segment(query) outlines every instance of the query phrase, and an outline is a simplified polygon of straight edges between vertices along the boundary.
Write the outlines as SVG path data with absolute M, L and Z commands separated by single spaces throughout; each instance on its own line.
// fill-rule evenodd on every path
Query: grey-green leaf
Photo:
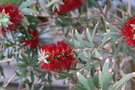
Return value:
M 27 8 L 27 7 L 32 5 L 33 4 L 35 0 L 26 0 L 26 1 L 22 3 L 19 7 L 20 9 Z
M 49 7 L 53 5 L 56 1 L 57 0 L 52 0 L 49 2 L 48 3 L 46 6 L 47 7 Z
M 80 82 L 83 86 L 89 90 L 91 90 L 89 86 L 88 81 L 85 77 L 78 72 L 76 72 L 80 75 L 77 75 L 77 77 Z
M 21 12 L 25 13 L 25 15 L 34 15 L 38 12 L 37 11 L 29 8 L 24 8 L 20 10 L 22 11 Z
M 123 86 L 125 82 L 129 81 L 133 76 L 132 74 L 128 74 L 126 75 L 120 80 L 116 83 L 112 90 L 117 90 Z

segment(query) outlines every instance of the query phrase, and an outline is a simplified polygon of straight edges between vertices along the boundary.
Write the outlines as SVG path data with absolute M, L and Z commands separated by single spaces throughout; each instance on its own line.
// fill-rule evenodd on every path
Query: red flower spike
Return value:
M 29 30 L 29 35 L 30 33 L 31 37 L 35 37 L 39 35 L 40 34 L 36 31 L 38 30 Z
M 20 25 L 21 23 L 21 19 L 22 19 L 24 15 L 19 13 L 21 12 L 20 11 L 17 5 L 9 4 L 3 4 L 1 5 L 0 6 L 0 14 L 4 9 L 5 11 L 6 12 L 4 13 L 9 14 L 10 18 L 9 19 L 11 23 L 12 21 L 12 24 L 9 24 L 7 28 L 7 30 L 12 31 L 14 30 L 16 25 Z M 2 31 L 3 33 L 7 31 L 2 27 Z
M 40 68 L 45 71 L 56 71 L 65 70 L 69 70 L 72 66 L 72 65 L 76 63 L 76 60 L 73 53 L 73 48 L 66 43 L 67 42 L 61 41 L 56 44 L 50 43 L 52 44 L 48 44 L 41 46 L 41 50 L 39 52 L 39 59 L 40 63 L 39 61 L 40 65 L 39 68 Z
M 83 1 L 81 0 L 64 0 L 63 2 L 64 4 L 59 5 L 59 10 L 57 9 L 54 11 L 57 12 L 59 14 L 60 14 L 72 11 L 73 10 L 82 6 L 83 5 Z
M 30 39 L 26 39 L 23 41 L 24 45 L 30 47 L 30 48 L 34 48 L 38 46 L 40 41 L 39 37 L 38 39 L 39 32 L 38 34 L 37 30 L 30 30 L 29 33 L 31 38 Z
M 135 33 L 133 27 L 130 25 L 135 24 L 135 16 L 130 18 L 123 24 L 123 25 L 122 29 L 121 34 L 122 35 L 125 42 L 130 46 L 135 46 L 135 42 L 134 35 Z

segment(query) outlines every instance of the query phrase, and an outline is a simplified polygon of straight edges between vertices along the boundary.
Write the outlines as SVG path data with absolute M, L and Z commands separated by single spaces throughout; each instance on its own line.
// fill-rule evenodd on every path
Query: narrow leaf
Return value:
M 33 4 L 35 0 L 26 0 L 26 1 L 22 3 L 19 7 L 20 9 L 27 8 L 27 7 L 32 5 Z
M 25 13 L 25 15 L 34 15 L 38 12 L 37 11 L 29 8 L 24 8 L 20 10 L 22 11 L 21 12 Z
M 77 73 L 77 77 L 80 82 L 83 86 L 89 90 L 90 90 L 89 83 L 88 85 L 88 80 L 82 75 L 78 72 Z
M 129 74 L 125 75 L 122 79 L 117 82 L 112 90 L 117 90 L 123 86 L 125 82 L 129 81 L 133 76 L 134 73 Z

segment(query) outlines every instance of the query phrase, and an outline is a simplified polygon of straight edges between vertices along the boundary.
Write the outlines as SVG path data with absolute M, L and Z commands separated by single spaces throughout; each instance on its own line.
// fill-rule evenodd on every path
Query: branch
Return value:
M 2 63 L 6 63 L 14 60 L 12 59 L 8 59 L 4 60 L 0 60 L 0 65 Z
M 16 73 L 14 73 L 10 78 L 9 80 L 4 82 L 3 86 L 4 88 L 7 87 L 8 84 L 13 80 L 16 75 Z
M 131 0 L 128 0 L 128 12 L 129 16 L 132 16 L 131 11 Z

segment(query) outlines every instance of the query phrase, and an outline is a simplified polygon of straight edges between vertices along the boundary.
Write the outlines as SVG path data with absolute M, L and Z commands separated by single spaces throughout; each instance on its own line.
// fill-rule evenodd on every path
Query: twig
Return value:
M 107 18 L 108 9 L 108 5 L 105 5 L 104 10 L 105 17 Z
M 125 21 L 112 13 L 110 11 L 109 14 L 118 20 L 122 21 L 123 22 Z
M 124 11 L 123 10 L 116 7 L 116 10 L 121 12 L 125 14 L 126 15 L 128 15 L 128 13 Z
M 14 60 L 12 59 L 9 59 L 5 60 L 0 60 L 0 65 L 2 63 L 6 63 Z
M 128 16 L 128 13 L 116 7 L 116 10 L 122 13 L 126 16 Z
M 132 16 L 131 11 L 131 0 L 128 0 L 128 12 L 129 16 Z
M 106 17 L 99 3 L 97 1 L 97 5 L 100 11 L 104 17 Z
M 3 86 L 4 88 L 7 87 L 8 84 L 13 80 L 16 75 L 16 73 L 14 73 L 10 78 L 9 80 L 4 82 Z

